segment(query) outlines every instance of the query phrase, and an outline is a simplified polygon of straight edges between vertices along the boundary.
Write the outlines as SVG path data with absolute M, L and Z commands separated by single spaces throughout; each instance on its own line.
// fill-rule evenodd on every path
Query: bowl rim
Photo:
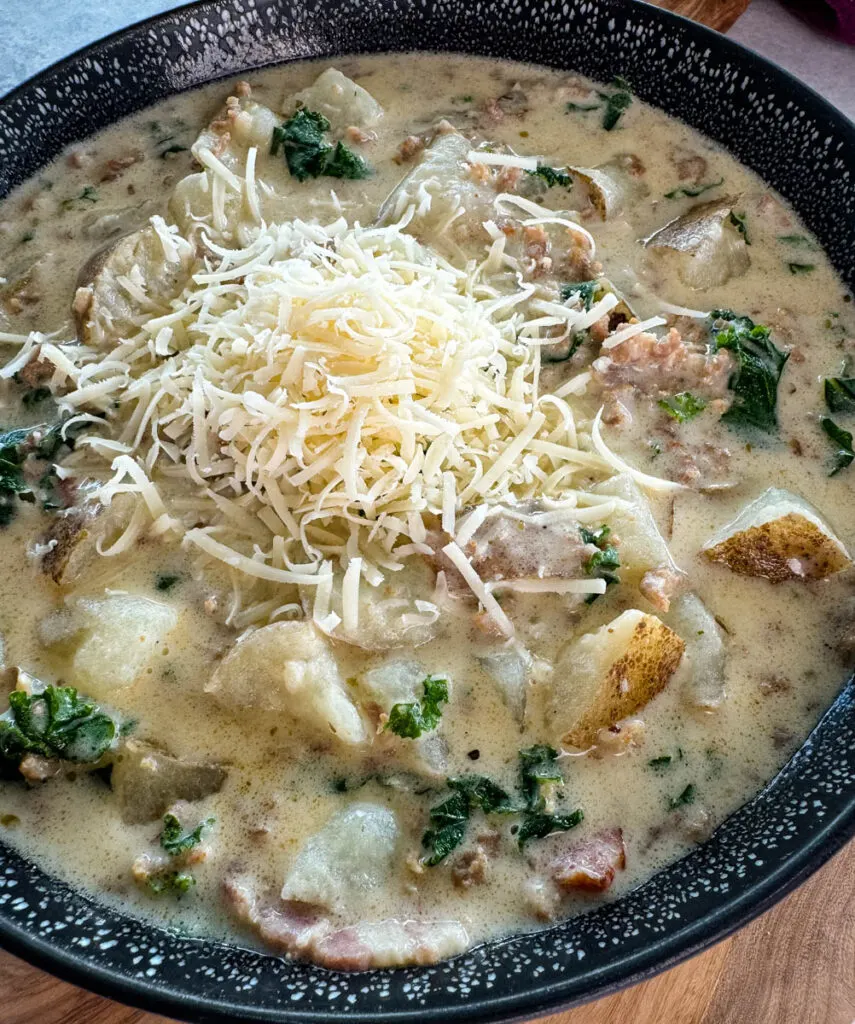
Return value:
M 532 1021 L 542 1016 L 599 999 L 664 972 L 720 942 L 760 916 L 803 883 L 855 837 L 855 793 L 843 808 L 808 837 L 802 837 L 792 855 L 744 892 L 724 899 L 719 907 L 649 943 L 615 963 L 589 973 L 584 979 L 561 980 L 532 992 L 500 997 L 485 997 L 444 1009 L 407 1009 L 367 1014 L 353 1012 L 337 1018 L 350 1024 L 423 1024 L 430 1019 L 449 1024 L 491 1024 Z M 334 1012 L 290 1011 L 272 1007 L 251 1007 L 221 999 L 217 1001 L 173 989 L 102 966 L 57 945 L 14 922 L 0 919 L 0 948 L 62 980 L 130 1006 L 185 1021 L 236 1024 L 238 1020 L 327 1024 L 338 1017 Z M 839 133 L 855 147 L 855 120 L 777 62 L 703 24 L 645 0 L 618 0 L 618 7 L 627 4 L 644 9 L 740 62 L 763 72 L 779 85 L 794 88 L 819 116 L 833 121 Z M 217 10 L 231 0 L 192 0 L 131 23 L 76 49 L 18 84 L 0 97 L 0 109 L 69 67 L 122 39 L 199 10 Z M 855 701 L 855 675 L 842 688 L 811 731 L 811 737 L 841 700 Z M 166 95 L 178 95 L 242 73 L 233 69 Z M 250 66 L 247 70 L 321 58 L 311 56 Z M 810 735 L 792 755 L 791 763 L 810 741 Z M 94 896 L 84 895 L 95 907 L 104 907 Z M 758 798 L 774 780 L 770 780 L 748 802 Z M 450 49 L 435 51 L 428 46 L 419 52 L 453 53 Z M 289 0 L 295 7 L 303 0 Z

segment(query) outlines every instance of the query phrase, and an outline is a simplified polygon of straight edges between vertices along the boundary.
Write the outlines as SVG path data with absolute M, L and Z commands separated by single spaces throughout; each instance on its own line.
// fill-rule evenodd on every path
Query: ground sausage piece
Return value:
M 552 861 L 549 868 L 551 876 L 557 885 L 564 891 L 579 890 L 604 893 L 612 885 L 617 870 L 623 870 L 626 865 L 626 854 L 621 828 L 601 831 L 589 839 L 574 844 Z
M 395 161 L 400 164 L 412 160 L 425 149 L 425 142 L 422 137 L 415 135 L 410 135 L 399 146 Z
M 662 566 L 644 573 L 639 588 L 642 593 L 659 611 L 665 612 L 669 611 L 671 601 L 678 591 L 685 578 L 684 574 L 677 571 L 667 566 Z
M 457 856 L 454 861 L 451 870 L 452 880 L 455 887 L 460 888 L 468 888 L 474 885 L 482 884 L 486 881 L 489 870 L 489 859 L 483 846 L 479 845 L 474 849 L 465 851 Z
M 534 278 L 547 274 L 551 271 L 553 263 L 552 259 L 549 255 L 549 238 L 541 225 L 525 226 L 523 230 L 524 240 L 524 251 L 527 261 L 527 273 Z
M 675 328 L 671 328 L 665 338 L 661 339 L 650 333 L 642 332 L 616 346 L 596 359 L 592 365 L 594 379 L 608 391 L 619 385 L 628 384 L 650 397 L 661 397 L 688 390 L 714 398 L 722 398 L 727 394 L 728 381 L 733 368 L 733 360 L 730 353 L 723 349 L 711 355 L 698 345 L 687 343 Z
M 105 164 L 102 170 L 99 180 L 102 183 L 110 182 L 118 180 L 126 169 L 143 159 L 143 154 L 138 151 L 125 156 L 109 159 Z

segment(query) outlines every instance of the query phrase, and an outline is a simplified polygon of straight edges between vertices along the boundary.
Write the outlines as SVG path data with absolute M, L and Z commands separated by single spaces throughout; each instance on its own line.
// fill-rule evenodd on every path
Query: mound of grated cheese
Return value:
M 482 267 L 456 268 L 406 233 L 406 220 L 388 227 L 350 227 L 343 218 L 325 226 L 299 221 L 260 227 L 252 244 L 234 251 L 205 238 L 207 250 L 186 288 L 167 314 L 139 321 L 139 331 L 106 354 L 75 345 L 41 349 L 67 381 L 59 405 L 70 414 L 101 412 L 111 429 L 108 439 L 95 432 L 78 443 L 111 464 L 113 475 L 100 489 L 104 503 L 120 492 L 139 493 L 153 522 L 147 526 L 138 514 L 108 554 L 125 550 L 144 529 L 170 533 L 233 570 L 237 589 L 257 583 L 290 584 L 323 592 L 321 627 L 357 631 L 360 587 L 374 587 L 414 556 L 429 555 L 425 518 L 435 516 L 451 540 L 444 550 L 483 605 L 508 636 L 514 629 L 463 553 L 463 545 L 494 507 L 536 497 L 552 509 L 574 507 L 584 495 L 577 478 L 613 472 L 607 460 L 591 449 L 590 424 L 579 423 L 564 396 L 539 393 L 539 326 L 565 320 L 569 331 L 591 315 L 555 304 L 528 304 L 533 289 L 519 281 L 501 292 L 482 279 Z M 166 260 L 183 241 L 175 228 L 159 223 Z M 332 573 L 340 574 L 342 615 L 327 610 Z M 282 603 L 274 598 L 257 606 L 265 616 Z

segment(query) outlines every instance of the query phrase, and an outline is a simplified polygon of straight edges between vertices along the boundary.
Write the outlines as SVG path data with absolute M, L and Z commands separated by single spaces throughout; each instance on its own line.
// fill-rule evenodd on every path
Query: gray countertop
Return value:
M 132 23 L 178 6 L 170 0 L 0 0 L 0 96 L 32 74 L 85 45 Z M 809 29 L 775 0 L 754 0 L 752 5 L 729 33 L 732 37 L 783 66 L 825 95 L 855 120 L 855 49 Z

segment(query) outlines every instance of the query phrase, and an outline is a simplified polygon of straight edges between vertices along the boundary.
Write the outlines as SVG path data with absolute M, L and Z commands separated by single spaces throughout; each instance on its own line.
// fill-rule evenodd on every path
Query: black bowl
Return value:
M 406 1022 L 481 1022 L 524 1018 L 584 1001 L 673 965 L 740 927 L 801 882 L 855 833 L 855 684 L 851 680 L 801 749 L 765 790 L 728 820 L 709 841 L 635 891 L 594 911 L 544 932 L 486 945 L 437 967 L 345 975 L 210 941 L 185 938 L 107 909 L 0 846 L 0 944 L 42 968 L 111 997 L 188 1020 Z M 855 289 L 855 126 L 812 91 L 757 56 L 709 30 L 634 0 L 304 0 L 292 6 L 272 0 L 233 0 L 195 5 L 141 24 L 80 52 L 21 86 L 0 103 L 0 196 L 41 167 L 67 145 L 167 95 L 264 64 L 340 54 L 429 49 L 493 55 L 579 71 L 601 81 L 624 75 L 640 97 L 717 139 L 785 196 L 820 239 L 849 287 Z

